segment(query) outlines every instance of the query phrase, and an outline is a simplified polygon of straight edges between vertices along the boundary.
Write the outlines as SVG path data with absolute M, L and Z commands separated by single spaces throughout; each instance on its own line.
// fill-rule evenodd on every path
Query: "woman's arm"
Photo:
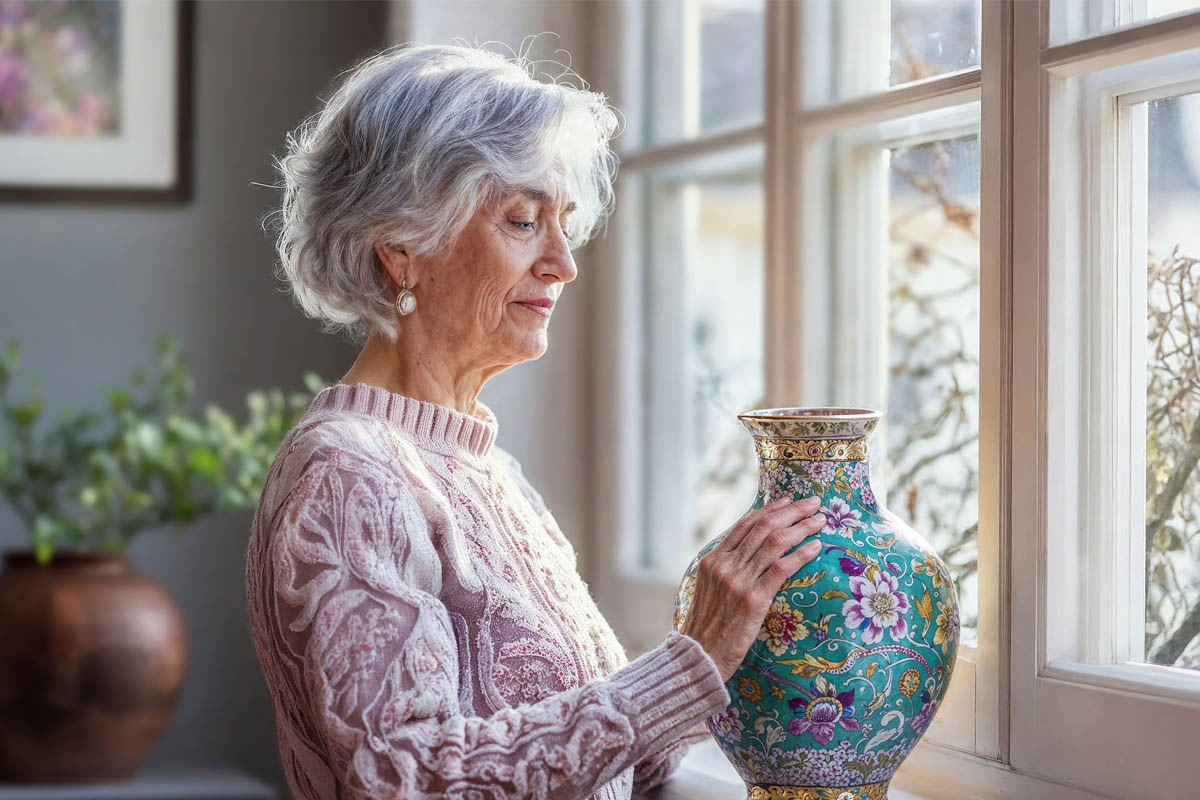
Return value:
M 414 493 L 391 469 L 363 470 L 334 451 L 312 458 L 279 513 L 268 547 L 269 560 L 267 640 L 287 666 L 284 693 L 297 699 L 294 722 L 325 758 L 352 797 L 365 799 L 459 797 L 513 800 L 520 798 L 583 799 L 632 765 L 671 745 L 698 722 L 727 705 L 729 696 L 711 660 L 694 640 L 673 630 L 664 643 L 607 678 L 483 718 L 461 711 L 457 649 L 450 617 L 438 598 L 443 565 L 430 540 L 428 517 Z
M 702 720 L 695 725 L 671 745 L 643 759 L 636 764 L 633 779 L 633 792 L 638 793 L 662 784 L 678 767 L 682 759 L 691 746 L 711 736 L 705 724 Z

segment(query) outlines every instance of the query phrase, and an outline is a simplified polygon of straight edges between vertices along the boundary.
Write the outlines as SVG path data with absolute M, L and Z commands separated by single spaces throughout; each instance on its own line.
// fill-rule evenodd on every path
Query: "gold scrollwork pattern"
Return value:
M 761 438 L 755 440 L 756 450 L 760 458 L 772 460 L 793 461 L 799 460 L 818 461 L 846 461 L 867 460 L 868 456 L 867 437 L 846 440 L 842 439 L 816 439 L 800 440 Z
M 890 780 L 866 785 L 846 787 L 811 787 L 764 785 L 752 785 L 747 800 L 887 800 L 887 791 Z

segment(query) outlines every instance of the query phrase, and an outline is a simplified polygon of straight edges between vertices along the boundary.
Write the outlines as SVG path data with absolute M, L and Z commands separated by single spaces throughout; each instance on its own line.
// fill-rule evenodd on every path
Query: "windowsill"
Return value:
M 1002 765 L 928 742 L 922 742 L 905 761 L 889 788 L 889 800 L 1042 800 L 1049 797 L 1058 800 L 1101 800 L 1096 796 L 1078 789 L 1024 775 Z M 676 771 L 661 785 L 645 792 L 633 794 L 633 800 L 745 800 L 747 787 L 711 737 L 691 746 Z

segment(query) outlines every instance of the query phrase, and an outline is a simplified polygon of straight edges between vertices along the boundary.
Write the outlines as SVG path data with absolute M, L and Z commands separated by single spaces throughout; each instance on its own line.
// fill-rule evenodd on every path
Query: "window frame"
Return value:
M 1188 756 L 1187 733 L 1200 727 L 1200 677 L 1195 671 L 1121 661 L 1141 659 L 1141 570 L 1146 555 L 1136 534 L 1123 541 L 1121 530 L 1143 531 L 1144 487 L 1127 461 L 1140 453 L 1138 414 L 1144 419 L 1145 380 L 1131 351 L 1145 313 L 1145 234 L 1131 224 L 1145 208 L 1145 193 L 1131 177 L 1146 148 L 1144 119 L 1139 123 L 1133 103 L 1177 93 L 1179 76 L 1160 68 L 1188 58 L 1193 81 L 1200 76 L 1200 12 L 1170 16 L 1047 47 L 1051 0 L 1015 7 L 1014 129 L 1037 133 L 1019 139 L 1014 162 L 1014 195 L 1023 199 L 1014 209 L 1014 347 L 1026 356 L 1016 361 L 1012 411 L 1017 460 L 1012 497 L 1013 578 L 1033 591 L 1012 593 L 1013 625 L 1034 635 L 1012 638 L 1012 766 L 1019 770 L 1117 796 L 1185 796 L 1194 790 L 1194 778 L 1178 767 Z M 1080 576 L 1050 574 L 1045 564 L 1072 563 L 1081 547 L 1098 555 Z M 1138 731 L 1135 770 L 1124 740 L 1109 734 L 1118 726 Z M 1095 421 L 1123 420 L 1115 431 Z M 1085 148 L 1072 150 L 1082 128 Z

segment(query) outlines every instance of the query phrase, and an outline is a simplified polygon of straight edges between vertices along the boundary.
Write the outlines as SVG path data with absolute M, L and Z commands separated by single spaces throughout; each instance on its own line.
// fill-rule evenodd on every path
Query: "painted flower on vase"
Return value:
M 805 625 L 802 610 L 790 608 L 785 595 L 778 595 L 772 603 L 758 632 L 757 639 L 764 642 L 769 650 L 776 656 L 784 655 L 793 644 L 806 638 L 809 632 Z
M 949 646 L 959 640 L 959 616 L 957 608 L 951 604 L 940 600 L 937 605 L 939 613 L 935 620 L 937 627 L 933 641 L 934 645 L 940 645 L 943 653 L 947 653 Z
M 820 511 L 824 515 L 826 523 L 821 533 L 826 534 L 838 534 L 849 537 L 853 529 L 865 528 L 865 524 L 862 520 L 860 512 L 851 508 L 849 504 L 841 498 L 837 496 L 830 498 L 828 505 L 821 507 Z
M 915 694 L 920 685 L 920 673 L 914 668 L 909 668 L 904 671 L 900 678 L 898 688 L 902 695 L 907 698 L 912 698 Z
M 863 489 L 866 484 L 865 482 L 869 475 L 867 465 L 863 462 L 857 462 L 854 466 L 849 475 L 849 484 L 850 488 L 857 491 Z
M 902 640 L 907 635 L 907 624 L 905 616 L 910 607 L 907 595 L 900 591 L 895 576 L 889 572 L 875 569 L 862 576 L 850 576 L 849 583 L 854 596 L 844 603 L 842 612 L 848 628 L 861 630 L 864 644 L 880 643 L 886 630 L 894 640 Z
M 808 496 L 811 492 L 811 484 L 798 472 L 786 465 L 781 465 L 761 473 L 760 492 L 763 496 L 764 502 L 779 496 L 800 497 Z
M 930 576 L 934 587 L 939 589 L 947 582 L 949 576 L 945 574 L 944 570 L 937 562 L 933 553 L 925 553 L 922 560 L 915 559 L 911 560 L 914 574 L 924 574 Z
M 736 708 L 730 707 L 724 711 L 709 718 L 709 728 L 713 735 L 736 740 L 740 737 L 744 729 Z
M 878 503 L 871 487 L 869 485 L 863 487 L 860 494 L 863 505 L 869 510 L 873 512 L 878 512 Z
M 820 744 L 825 745 L 832 741 L 837 725 L 846 730 L 856 731 L 860 729 L 859 721 L 854 718 L 854 689 L 839 693 L 829 680 L 823 676 L 817 676 L 811 688 L 800 687 L 801 696 L 789 699 L 789 706 L 797 714 L 788 724 L 788 732 L 798 736 L 808 733 Z
M 737 683 L 737 690 L 743 697 L 752 702 L 758 702 L 762 700 L 761 688 L 759 684 L 753 679 L 745 677 L 739 677 Z
M 812 480 L 824 486 L 828 486 L 835 478 L 838 467 L 836 462 L 824 461 L 822 462 L 812 462 L 806 463 L 806 467 L 808 474 Z
M 918 714 L 910 724 L 911 728 L 916 731 L 923 732 L 930 723 L 940 704 L 940 701 L 932 701 L 930 693 L 927 690 L 922 692 L 920 698 L 923 704 Z

